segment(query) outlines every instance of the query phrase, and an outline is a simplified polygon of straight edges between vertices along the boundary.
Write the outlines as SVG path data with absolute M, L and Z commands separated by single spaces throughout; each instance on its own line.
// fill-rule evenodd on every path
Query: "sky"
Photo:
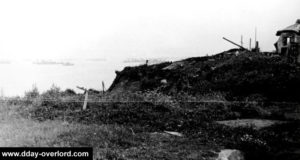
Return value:
M 239 43 L 243 34 L 244 46 L 248 47 L 250 37 L 254 40 L 255 28 L 257 28 L 257 38 L 263 51 L 274 51 L 273 45 L 277 38 L 275 35 L 276 31 L 293 24 L 300 18 L 300 0 L 294 0 L 240 0 L 155 0 L 49 0 L 0 0 L 0 59 L 51 59 L 96 58 L 109 58 L 118 59 L 136 57 L 146 58 L 159 57 L 178 57 L 201 56 L 208 54 L 214 54 L 235 47 L 221 38 L 225 37 Z

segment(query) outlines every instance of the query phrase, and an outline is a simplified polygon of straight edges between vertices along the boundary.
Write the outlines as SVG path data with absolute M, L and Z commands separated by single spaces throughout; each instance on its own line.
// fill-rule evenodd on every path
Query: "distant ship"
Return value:
M 68 66 L 72 66 L 75 64 L 68 62 L 59 62 L 48 60 L 43 60 L 39 61 L 33 62 L 33 64 L 42 65 L 59 65 Z
M 64 66 L 73 66 L 75 64 L 68 62 L 62 62 L 61 64 Z
M 42 65 L 53 65 L 58 64 L 58 63 L 54 61 L 43 60 L 39 61 L 33 62 L 33 64 Z
M 0 64 L 11 64 L 11 61 L 5 60 L 0 60 Z

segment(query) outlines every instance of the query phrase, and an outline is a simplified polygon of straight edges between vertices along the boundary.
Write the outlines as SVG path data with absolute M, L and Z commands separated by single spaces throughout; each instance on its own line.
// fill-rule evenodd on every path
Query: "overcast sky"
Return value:
M 269 51 L 274 50 L 273 44 L 277 39 L 275 35 L 276 31 L 294 23 L 300 16 L 300 0 L 211 0 L 207 1 L 193 0 L 109 0 L 102 1 L 96 0 L 0 0 L 0 58 L 29 58 L 34 59 L 49 58 L 115 58 L 140 57 L 176 57 L 199 56 L 216 53 L 235 47 L 222 39 L 223 36 L 239 43 L 241 34 L 244 36 L 244 42 L 247 47 L 251 36 L 254 40 L 254 31 L 257 26 L 258 36 L 262 50 Z

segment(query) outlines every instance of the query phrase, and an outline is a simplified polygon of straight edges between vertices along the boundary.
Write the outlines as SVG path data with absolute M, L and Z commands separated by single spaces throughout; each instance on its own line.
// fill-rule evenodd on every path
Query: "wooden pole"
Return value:
M 247 50 L 247 49 L 236 43 L 224 37 L 223 38 L 223 39 L 237 46 L 242 49 Z
M 102 89 L 104 95 L 105 89 L 105 85 L 103 80 L 102 83 Z
M 88 89 L 86 88 L 77 86 L 77 88 L 84 91 L 85 97 L 83 106 L 83 110 L 86 110 L 87 109 L 88 97 Z
M 86 90 L 85 93 L 85 97 L 83 106 L 83 110 L 86 110 L 87 106 L 88 98 L 88 90 Z
M 250 37 L 249 44 L 249 49 L 251 52 L 251 39 Z
M 243 48 L 243 35 L 241 35 L 241 45 Z
M 257 52 L 261 51 L 259 49 L 259 43 L 260 42 L 256 41 L 255 46 L 255 51 Z

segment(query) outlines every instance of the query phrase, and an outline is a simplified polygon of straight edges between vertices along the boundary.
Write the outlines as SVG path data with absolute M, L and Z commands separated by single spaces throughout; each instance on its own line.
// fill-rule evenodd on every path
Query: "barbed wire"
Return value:
M 162 101 L 150 100 L 125 100 L 107 99 L 88 99 L 87 102 L 90 103 L 205 103 L 224 104 L 276 104 L 281 105 L 279 104 L 294 105 L 299 105 L 300 108 L 300 102 L 290 102 L 282 101 L 284 102 L 276 101 L 265 101 L 267 102 L 259 101 L 235 101 L 215 100 L 166 100 Z M 65 98 L 60 99 L 50 98 L 34 98 L 30 99 L 22 98 L 0 98 L 0 102 L 33 102 L 37 101 L 48 102 L 70 103 L 83 103 L 86 101 L 84 100 L 64 99 Z

